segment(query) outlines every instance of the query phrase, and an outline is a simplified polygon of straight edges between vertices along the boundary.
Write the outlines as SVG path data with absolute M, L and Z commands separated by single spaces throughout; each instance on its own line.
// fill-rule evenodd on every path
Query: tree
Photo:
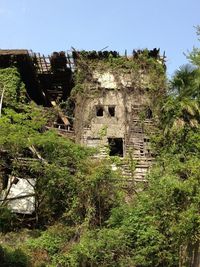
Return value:
M 191 63 L 198 67 L 200 67 L 200 48 L 194 47 L 192 51 L 190 52 L 188 56 L 187 56 Z M 200 37 L 200 27 L 199 24 L 196 28 L 196 32 L 198 37 Z M 200 38 L 198 39 L 200 42 Z
M 185 65 L 175 72 L 175 75 L 170 83 L 170 87 L 169 94 L 162 108 L 160 121 L 164 126 L 164 133 L 167 134 L 167 133 L 182 129 L 185 126 L 198 127 L 200 112 L 199 102 L 200 98 L 200 70 L 193 67 L 189 65 Z

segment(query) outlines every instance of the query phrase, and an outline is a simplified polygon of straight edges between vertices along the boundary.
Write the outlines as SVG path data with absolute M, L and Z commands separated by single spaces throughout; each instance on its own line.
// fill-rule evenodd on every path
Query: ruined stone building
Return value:
M 12 66 L 16 66 L 26 87 L 28 98 L 34 101 L 38 104 L 48 107 L 57 107 L 58 114 L 58 118 L 46 127 L 48 128 L 54 127 L 62 134 L 74 139 L 76 142 L 96 149 L 96 157 L 100 158 L 117 157 L 120 161 L 120 168 L 122 172 L 122 176 L 133 179 L 134 181 L 144 181 L 145 177 L 154 157 L 151 150 L 150 141 L 150 135 L 155 129 L 155 118 L 154 114 L 156 99 L 163 92 L 165 85 L 165 57 L 159 55 L 159 50 L 155 49 L 153 50 L 144 50 L 134 51 L 131 56 L 120 56 L 117 52 L 113 51 L 96 52 L 74 51 L 70 53 L 60 52 L 55 52 L 50 56 L 40 55 L 27 50 L 0 50 L 0 68 L 4 68 Z M 19 201 L 13 204 L 15 209 L 21 205 L 20 209 L 22 213 L 30 213 L 24 211 L 29 203 L 23 199 L 23 203 Z M 68 110 L 60 108 L 58 104 L 64 101 L 68 103 Z M 26 182 L 21 181 L 22 188 L 27 189 L 30 195 L 31 191 L 26 185 Z M 12 193 L 12 197 L 20 190 L 17 188 Z
M 151 164 L 153 157 L 150 145 L 150 135 L 154 130 L 154 123 L 153 107 L 156 97 L 164 90 L 165 70 L 164 64 L 156 49 L 152 51 L 140 52 L 134 52 L 133 57 L 121 57 L 117 54 L 101 58 L 101 55 L 93 55 L 92 59 L 90 54 L 76 54 L 75 61 L 77 68 L 77 77 L 75 88 L 77 88 L 75 113 L 75 122 L 74 126 L 76 139 L 80 143 L 90 147 L 98 148 L 98 157 L 115 156 L 119 156 L 121 159 L 122 172 L 126 177 L 134 176 L 134 181 L 144 181 L 146 172 Z M 130 160 L 134 161 L 135 167 L 133 175 L 127 163 L 127 159 L 130 164 Z

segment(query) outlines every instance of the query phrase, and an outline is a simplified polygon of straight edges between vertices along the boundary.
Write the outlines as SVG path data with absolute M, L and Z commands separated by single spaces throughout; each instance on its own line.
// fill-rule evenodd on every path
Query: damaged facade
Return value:
M 133 178 L 135 182 L 140 181 L 145 181 L 145 176 L 152 162 L 153 157 L 150 145 L 150 134 L 155 132 L 153 108 L 156 98 L 164 89 L 165 66 L 159 54 L 152 55 L 148 55 L 154 62 L 151 66 L 145 65 L 145 62 L 140 62 L 144 58 L 136 59 L 136 53 L 130 58 L 116 56 L 116 58 L 92 59 L 84 55 L 82 57 L 78 55 L 76 60 L 78 76 L 82 76 L 82 93 L 76 95 L 75 122 L 74 128 L 75 130 L 76 141 L 86 146 L 98 148 L 98 157 L 117 156 L 121 157 L 121 166 L 123 176 Z M 130 160 L 135 162 L 134 174 L 130 168 Z M 155 48 L 154 52 L 159 52 Z M 136 65 L 134 70 L 134 60 Z M 150 68 L 159 68 L 153 70 Z
M 96 157 L 100 158 L 118 156 L 121 162 L 120 167 L 122 171 L 122 175 L 127 178 L 132 178 L 134 182 L 145 181 L 145 176 L 149 168 L 152 163 L 153 157 L 150 146 L 150 133 L 155 131 L 154 120 L 153 107 L 158 94 L 164 90 L 165 76 L 165 70 L 164 57 L 159 56 L 159 50 L 155 49 L 148 51 L 134 51 L 132 57 L 121 56 L 116 52 L 94 52 L 80 52 L 74 51 L 70 54 L 62 52 L 55 52 L 50 56 L 46 57 L 26 50 L 0 50 L 0 68 L 5 68 L 13 65 L 18 68 L 22 79 L 25 84 L 28 98 L 34 100 L 37 104 L 56 108 L 58 113 L 57 120 L 48 125 L 47 129 L 52 127 L 56 128 L 62 134 L 69 137 L 73 137 L 76 142 L 91 147 L 95 147 L 97 151 Z M 16 177 L 10 177 L 3 195 L 7 194 L 7 199 L 10 199 L 9 204 L 12 210 L 19 213 L 31 214 L 34 210 L 34 187 L 35 181 Z M 68 101 L 70 98 L 73 103 L 71 107 L 72 111 L 72 117 L 70 117 L 59 107 L 59 103 L 63 101 Z M 127 159 L 134 162 L 134 170 L 130 170 L 130 164 L 127 164 Z M 36 160 L 41 160 L 38 156 L 36 152 Z M 17 180 L 16 184 L 12 182 Z

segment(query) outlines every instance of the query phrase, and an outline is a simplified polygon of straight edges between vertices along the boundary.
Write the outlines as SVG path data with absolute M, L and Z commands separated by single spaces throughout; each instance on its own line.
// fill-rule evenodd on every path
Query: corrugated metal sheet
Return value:
M 8 206 L 13 212 L 25 214 L 32 214 L 35 210 L 35 203 L 34 188 L 36 181 L 36 179 L 27 179 L 16 177 L 10 176 L 8 182 L 7 189 L 3 192 L 2 199 L 4 199 L 6 195 L 6 201 Z

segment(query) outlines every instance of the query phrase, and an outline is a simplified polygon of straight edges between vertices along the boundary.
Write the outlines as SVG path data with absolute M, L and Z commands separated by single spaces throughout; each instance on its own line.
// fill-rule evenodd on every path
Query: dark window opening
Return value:
M 146 118 L 149 119 L 153 118 L 153 114 L 151 109 L 149 107 L 146 111 Z
M 103 116 L 103 111 L 104 111 L 102 106 L 97 106 L 96 109 L 96 116 L 101 117 Z
M 19 179 L 15 177 L 14 176 L 14 180 L 11 182 L 16 185 L 19 181 Z
M 150 142 L 150 139 L 148 138 L 144 138 L 144 142 Z
M 116 156 L 123 157 L 123 139 L 121 138 L 108 138 L 108 140 L 110 151 L 109 155 L 112 156 Z
M 143 155 L 144 151 L 142 150 L 140 150 L 140 154 Z
M 109 108 L 108 106 L 108 112 L 111 117 L 114 117 L 115 115 L 115 107 L 114 106 L 110 106 Z

